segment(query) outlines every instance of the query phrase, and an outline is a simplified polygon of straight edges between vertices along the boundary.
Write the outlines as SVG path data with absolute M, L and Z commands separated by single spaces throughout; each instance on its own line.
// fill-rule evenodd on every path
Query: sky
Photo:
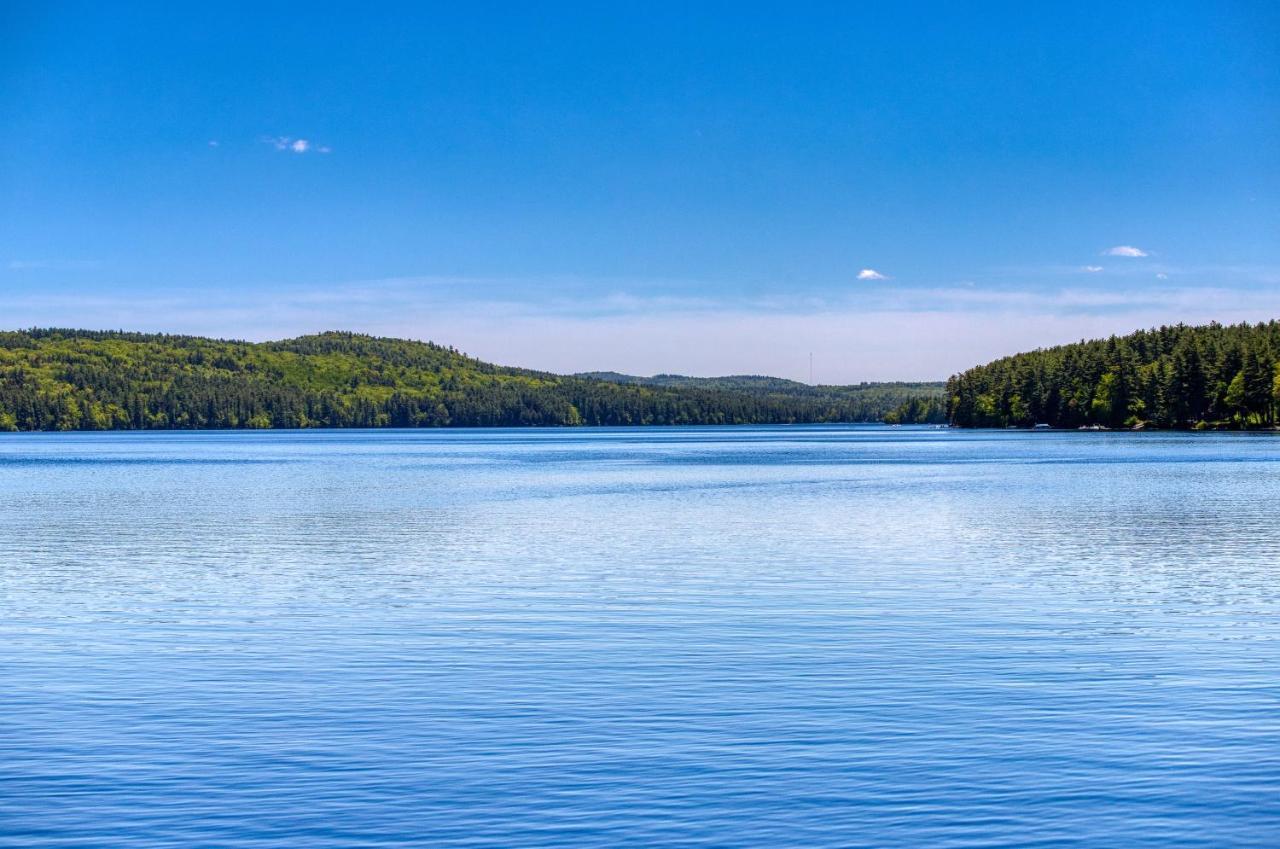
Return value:
M 494 362 L 565 372 L 612 369 L 631 373 L 770 374 L 804 380 L 823 382 L 940 378 L 1002 354 L 1166 323 L 1280 318 L 1280 5 L 1270 2 L 1001 3 L 393 4 L 83 4 L 0 2 L 0 328 L 51 326 L 172 332 L 261 340 L 338 329 L 437 341 Z

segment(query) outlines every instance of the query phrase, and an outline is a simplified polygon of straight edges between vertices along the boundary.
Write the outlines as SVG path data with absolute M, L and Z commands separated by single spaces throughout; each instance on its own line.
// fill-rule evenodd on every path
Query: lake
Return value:
M 263 846 L 1258 847 L 1280 845 L 1280 436 L 1263 434 L 1053 433 L 830 426 L 747 428 L 16 434 L 0 436 L 0 838 L 4 846 Z

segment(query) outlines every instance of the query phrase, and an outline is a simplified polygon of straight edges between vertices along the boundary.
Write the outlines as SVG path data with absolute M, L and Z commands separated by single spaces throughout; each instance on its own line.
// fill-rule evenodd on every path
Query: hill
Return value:
M 1103 340 L 1086 341 L 1008 356 L 953 376 L 947 383 L 948 414 L 952 423 L 964 427 L 1030 426 L 1039 422 L 1058 427 L 1103 426 L 1108 427 L 1143 426 L 1178 429 L 1217 427 L 1249 428 L 1275 425 L 1280 404 L 1280 321 L 1252 324 L 1161 327 Z
M 307 427 L 761 424 L 867 421 L 873 408 L 837 393 L 765 392 L 696 382 L 679 385 L 647 385 L 496 366 L 436 344 L 334 332 L 263 343 L 174 335 L 56 329 L 0 332 L 0 430 L 72 430 Z
M 701 388 L 722 389 L 737 391 L 766 391 L 796 394 L 812 394 L 817 387 L 783 378 L 755 375 L 735 375 L 719 377 L 696 377 L 674 374 L 662 374 L 646 377 L 623 374 L 616 372 L 584 372 L 575 376 L 621 383 L 670 387 L 692 386 Z M 942 384 L 938 382 L 937 387 L 941 391 Z
M 623 384 L 670 388 L 686 388 L 751 394 L 756 397 L 801 400 L 838 409 L 846 421 L 945 422 L 944 395 L 945 385 L 941 382 L 869 382 L 847 385 L 812 385 L 786 379 L 759 375 L 735 375 L 719 377 L 691 377 L 682 375 L 666 374 L 643 377 L 610 372 L 587 372 L 575 376 Z

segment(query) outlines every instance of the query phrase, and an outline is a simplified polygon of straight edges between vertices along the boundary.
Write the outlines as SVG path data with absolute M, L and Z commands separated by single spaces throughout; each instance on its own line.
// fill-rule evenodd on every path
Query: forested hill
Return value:
M 1280 321 L 1255 324 L 1163 327 L 1104 340 L 1087 341 L 1006 357 L 955 376 L 947 383 L 948 411 L 952 424 L 969 427 L 1030 426 L 1039 422 L 1062 428 L 1079 426 L 1185 428 L 1274 426 L 1280 404 Z
M 254 343 L 183 336 L 53 329 L 0 332 L 0 430 L 72 430 L 205 428 L 735 424 L 800 423 L 879 420 L 897 405 L 917 416 L 943 404 L 939 392 L 919 401 L 907 391 L 877 406 L 840 393 L 792 394 L 700 385 L 662 386 L 618 382 L 495 366 L 435 344 L 333 332 L 276 342 Z
M 643 377 L 612 372 L 587 372 L 575 376 L 618 383 L 671 388 L 685 388 L 748 393 L 756 396 L 775 397 L 779 400 L 797 399 L 840 408 L 848 421 L 935 422 L 945 422 L 945 384 L 941 382 L 866 382 L 848 385 L 812 385 L 786 379 L 759 375 L 735 375 L 719 377 L 693 377 L 681 375 L 665 374 Z
M 674 374 L 661 374 L 646 377 L 606 371 L 580 373 L 575 376 L 618 383 L 671 387 L 693 386 L 703 388 L 755 391 L 769 391 L 787 393 L 812 393 L 820 388 L 788 379 L 756 375 L 735 375 L 719 377 L 696 377 Z M 942 384 L 938 382 L 937 387 L 941 390 Z

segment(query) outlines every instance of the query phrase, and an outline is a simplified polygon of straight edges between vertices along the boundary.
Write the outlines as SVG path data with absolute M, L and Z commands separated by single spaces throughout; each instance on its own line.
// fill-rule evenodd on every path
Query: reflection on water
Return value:
M 1280 827 L 1280 438 L 1263 435 L 971 432 L 863 427 L 718 429 L 5 435 L 0 448 L 0 844 L 53 846 L 619 846 L 1275 846 Z

